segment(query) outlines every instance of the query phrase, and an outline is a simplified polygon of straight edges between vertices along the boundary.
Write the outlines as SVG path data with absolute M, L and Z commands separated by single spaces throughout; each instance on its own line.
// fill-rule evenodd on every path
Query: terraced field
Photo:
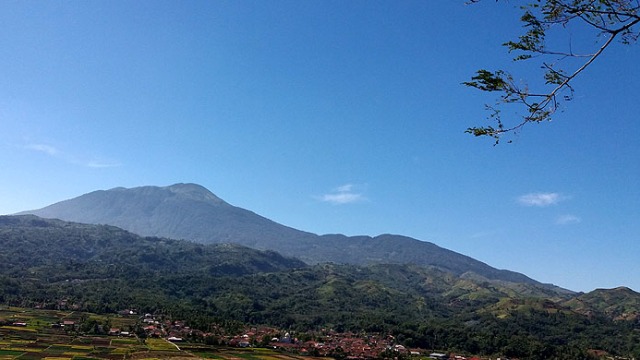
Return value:
M 134 337 L 84 336 L 69 332 L 59 325 L 65 321 L 77 322 L 94 317 L 104 318 L 104 316 L 93 314 L 60 311 L 40 310 L 0 307 L 0 323 L 12 324 L 0 326 L 0 360 L 166 360 L 177 360 L 212 359 L 233 360 L 294 360 L 299 359 L 314 360 L 314 358 L 285 355 L 269 349 L 243 349 L 214 347 L 201 344 L 181 343 L 177 345 L 164 339 L 152 338 L 141 340 Z M 112 324 L 122 327 L 135 323 L 135 319 L 121 318 L 109 318 Z

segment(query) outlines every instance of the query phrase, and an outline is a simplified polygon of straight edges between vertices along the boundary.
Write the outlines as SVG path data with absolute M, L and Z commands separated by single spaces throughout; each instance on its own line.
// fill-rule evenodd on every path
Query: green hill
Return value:
M 617 320 L 630 320 L 640 322 L 640 294 L 626 287 L 620 287 L 612 289 L 598 289 L 591 292 L 574 297 L 562 303 L 575 311 L 588 316 L 603 316 Z
M 0 270 L 3 275 L 18 275 L 22 276 L 35 275 L 52 267 L 76 266 L 90 264 L 95 264 L 96 269 L 101 268 L 106 271 L 114 267 L 127 267 L 144 272 L 171 273 L 199 273 L 204 272 L 214 275 L 241 275 L 262 272 L 271 272 L 308 266 L 299 260 L 284 257 L 274 251 L 260 251 L 232 244 L 219 244 L 207 245 L 161 238 L 141 237 L 113 226 L 80 224 L 48 219 L 43 219 L 30 215 L 23 216 L 0 216 L 0 238 L 2 242 L 2 250 L 0 254 Z M 52 281 L 62 279 L 64 272 L 60 274 L 50 272 L 45 274 Z
M 141 312 L 162 313 L 176 319 L 185 319 L 195 328 L 206 329 L 212 324 L 264 324 L 299 332 L 322 329 L 391 334 L 403 345 L 491 356 L 496 355 L 526 359 L 587 359 L 589 349 L 603 350 L 615 356 L 640 356 L 640 322 L 618 315 L 638 311 L 638 294 L 626 289 L 600 290 L 577 296 L 536 284 L 513 283 L 446 271 L 439 267 L 404 264 L 372 264 L 364 266 L 325 263 L 309 266 L 298 260 L 234 245 L 209 245 L 159 238 L 144 238 L 111 226 L 78 224 L 27 216 L 5 216 L 0 218 L 0 303 L 29 307 L 58 308 L 105 313 L 134 308 Z M 596 311 L 586 313 L 575 307 L 575 302 L 586 303 Z

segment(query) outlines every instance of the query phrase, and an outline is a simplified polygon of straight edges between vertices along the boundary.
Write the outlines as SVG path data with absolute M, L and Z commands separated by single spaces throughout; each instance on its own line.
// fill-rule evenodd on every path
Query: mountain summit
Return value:
M 505 270 L 499 270 L 472 258 L 440 247 L 432 243 L 403 236 L 386 234 L 375 237 L 363 236 L 325 235 L 321 236 L 284 226 L 252 212 L 229 204 L 202 186 L 194 184 L 177 184 L 165 187 L 147 186 L 132 188 L 118 188 L 96 191 L 37 210 L 22 212 L 43 217 L 83 223 L 113 225 L 144 236 L 155 236 L 189 240 L 201 243 L 234 243 L 262 250 L 273 250 L 287 256 L 297 257 L 308 263 L 329 262 L 352 264 L 390 263 L 434 266 L 460 276 L 533 285 L 543 285 L 519 273 Z
M 236 243 L 259 249 L 273 249 L 282 247 L 277 242 L 290 239 L 313 236 L 313 235 L 281 225 L 247 210 L 230 205 L 202 186 L 195 184 L 175 184 L 167 187 L 146 186 L 133 188 L 120 187 L 108 190 L 99 190 L 68 200 L 62 201 L 38 210 L 23 212 L 46 218 L 56 218 L 61 220 L 93 224 L 106 224 L 116 226 L 143 236 L 155 236 L 189 240 L 201 243 Z
M 198 201 L 207 201 L 215 203 L 226 203 L 221 199 L 219 198 L 207 189 L 200 185 L 188 183 L 186 184 L 180 183 L 165 187 L 170 191 L 176 195 Z

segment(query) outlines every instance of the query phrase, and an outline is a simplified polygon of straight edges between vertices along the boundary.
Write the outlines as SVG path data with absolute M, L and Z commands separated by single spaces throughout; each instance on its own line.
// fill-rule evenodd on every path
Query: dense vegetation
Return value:
M 66 307 L 100 313 L 107 313 L 133 308 L 142 312 L 161 313 L 188 320 L 192 326 L 206 330 L 212 322 L 232 324 L 242 323 L 265 324 L 300 331 L 327 328 L 343 331 L 390 333 L 407 346 L 534 359 L 564 358 L 573 359 L 586 357 L 588 349 L 604 350 L 615 355 L 640 357 L 640 324 L 638 320 L 638 294 L 624 288 L 573 296 L 533 284 L 521 284 L 493 281 L 470 275 L 460 276 L 437 268 L 413 265 L 381 264 L 365 266 L 326 264 L 311 266 L 272 252 L 262 252 L 234 245 L 205 245 L 159 238 L 143 238 L 114 227 L 77 224 L 28 216 L 0 217 L 0 241 L 4 248 L 0 255 L 0 302 L 13 305 L 53 308 Z M 612 302 L 604 304 L 611 297 L 624 307 L 616 308 Z

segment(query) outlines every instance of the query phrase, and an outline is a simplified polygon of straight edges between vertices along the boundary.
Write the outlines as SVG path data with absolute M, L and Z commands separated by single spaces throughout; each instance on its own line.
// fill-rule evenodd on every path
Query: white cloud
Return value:
M 87 167 L 94 168 L 103 168 L 118 167 L 122 165 L 120 163 L 112 162 L 107 162 L 92 160 L 85 164 Z
M 115 161 L 106 161 L 94 159 L 79 159 L 71 154 L 61 151 L 57 148 L 53 146 L 45 144 L 37 143 L 31 143 L 33 144 L 28 144 L 23 148 L 30 150 L 41 152 L 71 164 L 92 168 L 108 168 L 121 166 L 121 164 Z
M 51 156 L 56 156 L 60 154 L 60 151 L 56 148 L 52 146 L 44 144 L 30 144 L 25 147 L 28 149 L 33 150 L 45 153 Z
M 343 204 L 352 203 L 364 200 L 363 194 L 347 193 L 337 193 L 333 194 L 326 194 L 321 197 L 322 201 L 337 204 Z
M 557 204 L 565 198 L 558 193 L 530 193 L 518 197 L 518 202 L 522 205 L 527 206 L 531 206 L 544 207 Z
M 560 215 L 556 220 L 556 224 L 561 225 L 576 224 L 582 222 L 581 218 L 571 214 Z
M 332 191 L 317 198 L 321 201 L 326 202 L 334 204 L 346 204 L 365 201 L 368 199 L 360 192 L 355 192 L 355 184 L 346 184 L 337 187 Z
M 351 192 L 354 186 L 353 184 L 347 184 L 337 187 L 335 191 L 340 192 Z

